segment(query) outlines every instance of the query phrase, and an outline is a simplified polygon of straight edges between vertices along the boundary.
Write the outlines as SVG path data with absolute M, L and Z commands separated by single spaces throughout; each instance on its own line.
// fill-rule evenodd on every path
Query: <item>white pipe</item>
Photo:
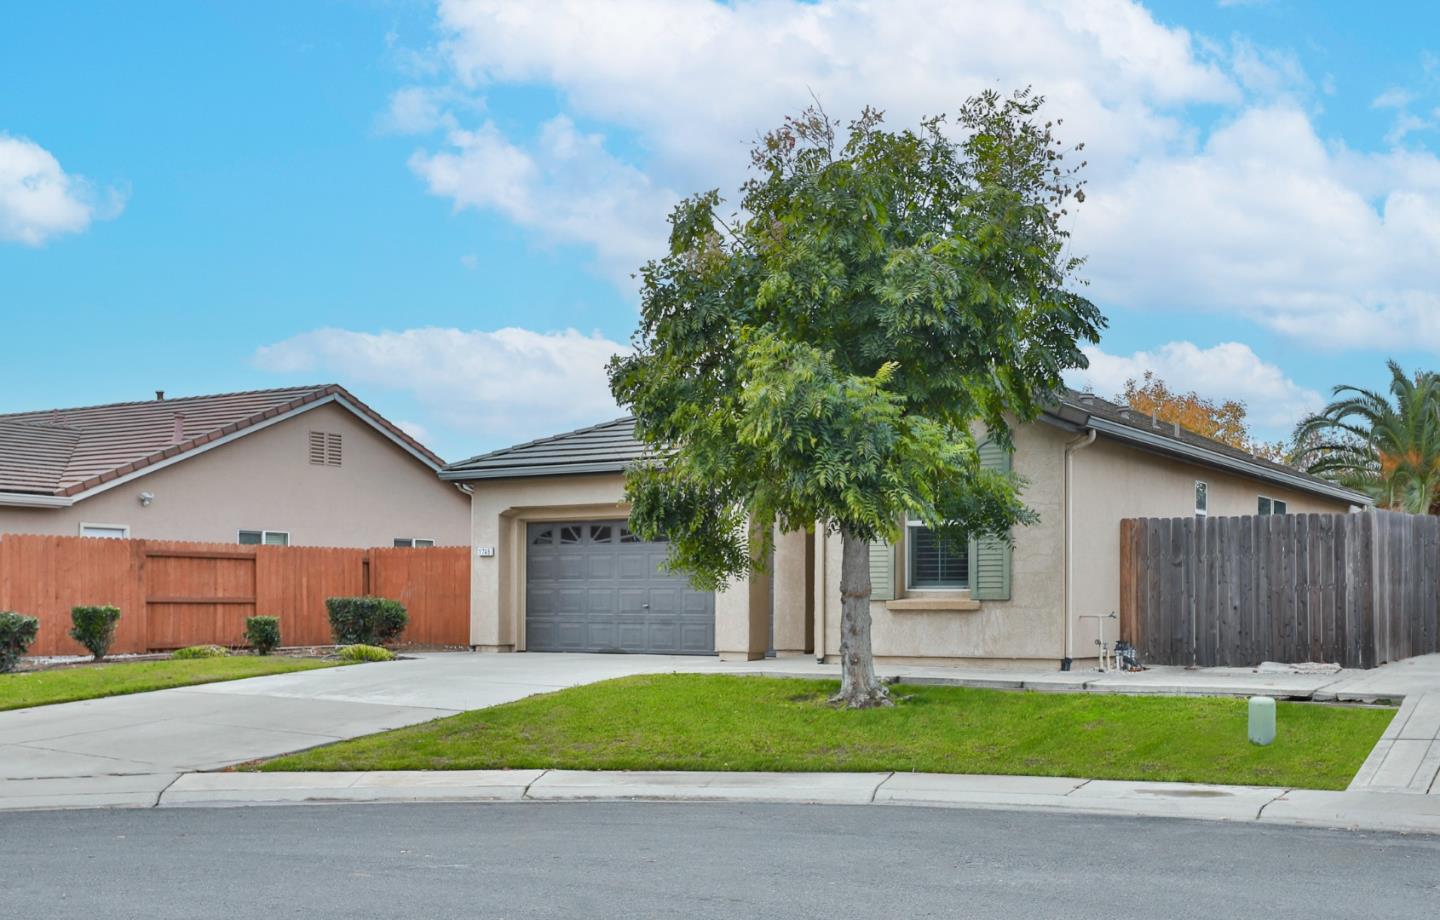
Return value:
M 1085 434 L 1066 443 L 1064 451 L 1063 473 L 1064 509 L 1063 537 L 1064 541 L 1064 567 L 1062 592 L 1065 621 L 1064 634 L 1064 659 L 1073 660 L 1073 635 L 1074 613 L 1072 606 L 1073 560 L 1074 550 L 1072 527 L 1072 454 L 1094 443 L 1098 433 L 1091 428 Z
M 828 597 L 826 571 L 826 549 L 828 545 L 828 533 L 825 527 L 817 522 L 814 541 L 815 549 L 811 576 L 813 580 L 814 614 L 814 652 L 817 662 L 823 663 L 825 659 L 826 609 Z

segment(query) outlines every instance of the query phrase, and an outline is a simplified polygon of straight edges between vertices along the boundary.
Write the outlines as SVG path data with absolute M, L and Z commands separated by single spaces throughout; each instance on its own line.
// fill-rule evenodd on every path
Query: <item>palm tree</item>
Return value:
M 1349 385 L 1336 386 L 1331 394 L 1336 398 L 1319 413 L 1302 420 L 1295 430 L 1296 460 L 1308 471 L 1370 494 L 1379 507 L 1416 513 L 1440 513 L 1440 375 L 1425 370 L 1409 377 L 1393 359 L 1387 363 L 1392 376 L 1388 394 Z

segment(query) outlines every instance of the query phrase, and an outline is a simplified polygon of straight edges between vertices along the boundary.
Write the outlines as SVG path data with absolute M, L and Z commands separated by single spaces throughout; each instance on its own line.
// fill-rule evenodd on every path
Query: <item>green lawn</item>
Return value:
M 87 665 L 34 672 L 0 675 L 0 711 L 221 681 L 334 666 L 338 662 L 279 656 L 236 656 L 223 658 L 129 662 Z
M 1244 700 L 1023 692 L 928 686 L 898 686 L 891 691 L 904 699 L 892 708 L 853 712 L 836 710 L 825 702 L 836 682 L 735 676 L 659 675 L 625 678 L 557 692 L 275 759 L 257 766 L 269 771 L 538 768 L 613 770 L 896 771 L 1075 776 L 1087 778 L 1200 782 L 1344 789 L 1392 717 L 1394 710 L 1279 703 L 1279 740 L 1264 749 L 1247 742 Z

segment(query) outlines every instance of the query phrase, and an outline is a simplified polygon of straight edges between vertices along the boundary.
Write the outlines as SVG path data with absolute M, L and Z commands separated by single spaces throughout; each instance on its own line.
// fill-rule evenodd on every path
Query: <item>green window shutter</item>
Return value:
M 988 536 L 971 539 L 969 544 L 971 595 L 975 600 L 1009 600 L 1011 596 L 1011 546 L 1006 539 Z M 986 441 L 978 447 L 982 467 L 1008 473 L 1011 465 L 1011 454 L 995 442 Z
M 893 544 L 883 540 L 875 540 L 870 543 L 870 571 L 872 588 L 871 599 L 881 601 L 893 600 L 896 596 L 895 559 L 895 550 Z

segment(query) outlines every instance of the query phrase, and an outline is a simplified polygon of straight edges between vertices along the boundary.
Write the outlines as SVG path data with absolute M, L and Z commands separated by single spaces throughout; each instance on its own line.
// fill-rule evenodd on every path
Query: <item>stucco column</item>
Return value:
M 734 580 L 726 589 L 715 593 L 715 637 L 717 653 L 723 661 L 763 659 L 769 646 L 771 583 L 771 575 L 763 573 L 752 573 L 746 577 Z
M 813 588 L 814 546 L 813 535 L 802 530 L 789 533 L 777 533 L 775 553 L 772 567 L 774 582 L 774 629 L 773 642 L 777 657 L 801 656 L 809 653 L 813 647 L 814 592 Z
M 472 496 L 471 596 L 470 611 L 470 643 L 473 650 L 489 652 L 514 650 L 513 639 L 508 639 L 502 616 L 504 591 L 510 581 L 508 567 L 514 565 L 512 540 L 506 540 L 510 522 L 502 518 L 492 491 L 477 489 Z M 491 556 L 477 555 L 481 546 L 493 552 Z

